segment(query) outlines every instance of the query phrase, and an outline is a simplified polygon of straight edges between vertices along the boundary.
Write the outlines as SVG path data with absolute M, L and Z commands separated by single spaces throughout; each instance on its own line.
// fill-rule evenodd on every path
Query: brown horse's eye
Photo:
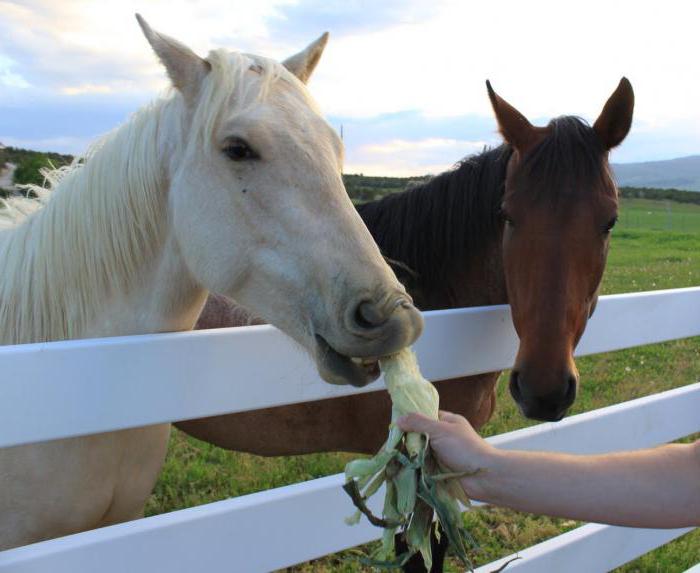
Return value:
M 604 226 L 604 232 L 605 234 L 609 234 L 615 225 L 619 217 L 615 216 Z
M 223 151 L 232 161 L 242 161 L 259 159 L 260 157 L 245 141 L 239 138 L 236 138 L 229 141 Z

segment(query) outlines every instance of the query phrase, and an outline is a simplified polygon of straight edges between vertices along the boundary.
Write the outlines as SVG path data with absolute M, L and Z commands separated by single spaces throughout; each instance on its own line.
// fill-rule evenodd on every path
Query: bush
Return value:
M 18 164 L 14 174 L 13 182 L 16 184 L 30 184 L 43 185 L 44 178 L 39 171 L 43 168 L 48 168 L 52 166 L 48 158 L 42 154 L 36 154 L 24 159 Z

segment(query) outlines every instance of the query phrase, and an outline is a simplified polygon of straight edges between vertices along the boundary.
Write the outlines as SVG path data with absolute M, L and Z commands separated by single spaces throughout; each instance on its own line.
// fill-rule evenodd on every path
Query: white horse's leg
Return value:
M 0 450 L 0 550 L 69 534 L 138 517 L 156 481 L 165 456 L 170 428 L 168 424 L 22 446 Z
M 129 452 L 118 469 L 117 483 L 112 503 L 100 522 L 99 527 L 143 517 L 144 507 L 155 485 L 166 456 L 171 424 L 145 427 L 120 432 L 124 450 Z

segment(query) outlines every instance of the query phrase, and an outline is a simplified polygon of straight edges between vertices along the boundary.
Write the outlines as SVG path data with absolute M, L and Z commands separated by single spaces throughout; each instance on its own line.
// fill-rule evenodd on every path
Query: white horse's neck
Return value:
M 139 112 L 126 124 L 103 139 L 93 150 L 83 166 L 69 168 L 60 173 L 44 205 L 21 222 L 0 233 L 0 268 L 3 274 L 0 284 L 0 343 L 6 344 L 191 328 L 206 295 L 190 278 L 170 237 L 167 205 L 168 195 L 161 141 L 175 141 L 182 119 L 182 103 L 175 98 L 158 102 Z M 28 206 L 27 200 L 19 200 L 0 213 L 0 229 L 19 210 Z

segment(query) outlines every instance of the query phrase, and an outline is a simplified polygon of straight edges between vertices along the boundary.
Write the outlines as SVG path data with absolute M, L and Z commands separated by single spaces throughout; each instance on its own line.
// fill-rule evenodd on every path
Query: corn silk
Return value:
M 432 566 L 431 533 L 447 535 L 452 551 L 468 568 L 473 569 L 466 550 L 475 544 L 463 526 L 460 503 L 470 504 L 458 480 L 463 474 L 444 472 L 431 453 L 427 436 L 419 433 L 403 433 L 395 423 L 398 418 L 406 414 L 417 412 L 434 419 L 438 419 L 439 395 L 434 386 L 422 377 L 414 353 L 408 348 L 390 357 L 380 361 L 384 379 L 392 401 L 392 416 L 388 439 L 376 456 L 370 459 L 360 459 L 349 462 L 345 469 L 346 481 L 344 488 L 358 509 L 354 515 L 346 519 L 347 524 L 357 524 L 364 514 L 373 525 L 384 528 L 381 547 L 365 562 L 379 567 L 392 568 L 403 566 L 414 554 L 420 553 L 428 571 Z M 385 498 L 381 517 L 374 515 L 367 506 L 367 500 L 385 484 Z M 395 537 L 397 533 L 401 535 L 408 549 L 403 553 L 396 556 Z

